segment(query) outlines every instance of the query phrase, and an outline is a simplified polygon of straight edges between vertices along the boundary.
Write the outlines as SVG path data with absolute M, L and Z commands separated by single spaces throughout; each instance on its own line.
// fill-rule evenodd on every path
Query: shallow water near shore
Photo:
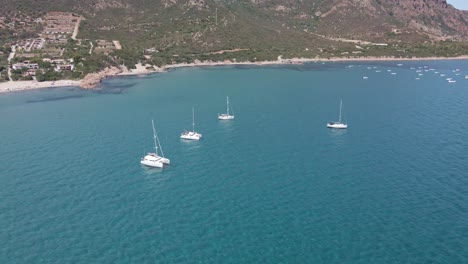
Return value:
M 405 62 L 345 63 L 311 63 L 303 65 L 237 66 L 177 69 L 168 73 L 149 75 L 144 78 L 128 77 L 108 79 L 98 93 L 74 88 L 55 88 L 0 95 L 0 242 L 0 263 L 468 263 L 468 110 L 468 61 Z M 163 170 L 143 168 L 138 161 L 152 146 L 151 121 L 153 117 L 165 154 L 173 164 Z M 179 139 L 180 132 L 191 127 L 191 107 L 195 107 L 196 130 L 205 136 L 200 142 L 186 142 Z M 338 119 L 339 99 L 343 99 L 343 117 L 349 126 L 348 130 L 328 130 L 325 123 Z M 236 120 L 220 122 L 216 115 L 225 111 L 227 94 L 231 100 Z M 447 78 L 452 78 L 457 83 L 448 83 Z

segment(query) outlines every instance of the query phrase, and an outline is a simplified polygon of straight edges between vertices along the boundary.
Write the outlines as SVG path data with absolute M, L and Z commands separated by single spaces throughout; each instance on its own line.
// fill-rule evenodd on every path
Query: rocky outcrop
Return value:
M 92 89 L 97 87 L 102 81 L 108 77 L 116 75 L 122 72 L 122 70 L 116 67 L 111 67 L 103 70 L 97 73 L 91 73 L 86 75 L 82 81 L 81 79 L 80 87 L 84 89 Z
M 319 5 L 316 11 L 320 11 L 321 19 L 317 27 L 317 33 L 327 35 L 335 35 L 350 37 L 356 36 L 362 38 L 373 39 L 377 41 L 385 41 L 390 33 L 397 29 L 405 34 L 394 38 L 409 42 L 427 41 L 431 39 L 436 40 L 450 39 L 461 40 L 468 40 L 468 12 L 459 10 L 448 4 L 446 0 L 328 0 Z
M 440 36 L 455 35 L 460 35 L 463 39 L 468 39 L 468 13 L 454 8 L 448 4 L 446 0 L 395 0 L 395 6 L 391 9 L 397 19 L 400 21 L 405 22 L 411 27 L 416 30 L 426 32 Z

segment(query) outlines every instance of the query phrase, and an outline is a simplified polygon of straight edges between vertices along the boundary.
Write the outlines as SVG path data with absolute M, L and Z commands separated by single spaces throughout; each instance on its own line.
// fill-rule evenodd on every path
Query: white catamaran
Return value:
M 164 164 L 168 165 L 170 164 L 170 160 L 164 156 L 162 148 L 154 126 L 154 122 L 152 119 L 153 136 L 155 148 L 155 152 L 153 153 L 149 153 L 141 159 L 140 163 L 144 165 L 152 167 L 163 168 Z M 158 146 L 161 153 L 161 156 L 158 155 Z
M 192 140 L 199 140 L 202 138 L 202 134 L 195 132 L 195 125 L 194 112 L 194 108 L 192 108 L 192 131 L 186 131 L 182 132 L 180 137 L 181 139 Z
M 327 127 L 330 128 L 342 129 L 346 129 L 347 128 L 347 124 L 341 122 L 342 103 L 342 100 L 340 100 L 340 109 L 339 120 L 336 122 L 331 122 L 327 123 Z
M 229 98 L 227 95 L 227 113 L 225 114 L 218 114 L 218 119 L 221 120 L 232 120 L 234 119 L 234 115 L 230 115 L 230 107 Z

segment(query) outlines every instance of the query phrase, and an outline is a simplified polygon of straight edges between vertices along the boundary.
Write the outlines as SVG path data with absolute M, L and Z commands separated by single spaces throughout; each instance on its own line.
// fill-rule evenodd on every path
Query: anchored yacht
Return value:
M 194 108 L 192 108 L 192 131 L 186 131 L 182 132 L 180 137 L 181 139 L 190 140 L 199 140 L 202 138 L 202 134 L 195 132 L 195 125 L 194 112 Z
M 140 163 L 144 165 L 152 167 L 163 168 L 164 164 L 168 165 L 170 164 L 170 160 L 164 156 L 162 148 L 157 135 L 156 131 L 154 127 L 154 122 L 152 119 L 153 136 L 155 151 L 154 153 L 148 153 L 141 159 Z M 158 151 L 158 146 L 161 153 L 161 156 L 159 156 Z
M 347 124 L 341 122 L 342 103 L 342 100 L 340 100 L 340 109 L 339 120 L 336 122 L 331 122 L 327 123 L 327 128 L 344 129 L 348 128 L 347 127 Z
M 230 107 L 229 98 L 227 95 L 227 113 L 225 114 L 218 114 L 218 119 L 221 120 L 232 120 L 234 119 L 234 115 L 230 115 Z

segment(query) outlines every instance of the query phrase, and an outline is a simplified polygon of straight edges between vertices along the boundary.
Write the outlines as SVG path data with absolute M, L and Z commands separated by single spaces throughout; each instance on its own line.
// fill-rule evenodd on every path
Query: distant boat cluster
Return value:
M 457 80 L 455 80 L 458 76 L 463 77 L 461 73 L 460 69 L 455 69 L 450 72 L 444 73 L 442 73 L 433 68 L 429 68 L 429 66 L 421 66 L 417 67 L 411 67 L 410 69 L 415 71 L 417 75 L 414 80 L 421 80 L 421 79 L 424 75 L 424 73 L 432 72 L 436 75 L 440 76 L 441 77 L 446 77 L 445 79 L 448 83 L 453 84 L 457 82 Z M 390 69 L 388 69 L 387 72 L 392 75 L 397 75 L 397 73 Z M 362 77 L 362 79 L 367 80 L 370 78 L 367 75 Z M 367 67 L 368 70 L 374 69 L 378 69 L 377 68 L 376 66 L 373 67 Z M 382 70 L 375 70 L 376 74 L 382 72 Z M 400 63 L 396 65 L 399 67 L 402 67 L 403 65 L 404 64 Z M 451 77 L 447 77 L 448 74 L 453 74 L 455 75 Z M 464 79 L 468 79 L 468 75 L 466 75 L 465 74 Z M 348 65 L 349 68 L 353 67 L 353 65 Z
M 433 68 L 429 68 L 429 66 L 419 66 L 418 68 L 412 67 L 409 69 L 414 70 L 415 70 L 416 73 L 418 73 L 418 77 L 416 77 L 416 80 L 420 80 L 422 76 L 424 76 L 423 72 L 427 73 L 432 72 L 437 76 L 445 78 L 445 80 L 449 83 L 455 83 L 457 82 L 454 78 L 461 75 L 460 70 L 461 69 L 455 69 L 451 71 L 451 73 L 441 73 L 441 72 Z M 447 74 L 452 74 L 454 74 L 455 75 L 451 77 L 447 77 Z

